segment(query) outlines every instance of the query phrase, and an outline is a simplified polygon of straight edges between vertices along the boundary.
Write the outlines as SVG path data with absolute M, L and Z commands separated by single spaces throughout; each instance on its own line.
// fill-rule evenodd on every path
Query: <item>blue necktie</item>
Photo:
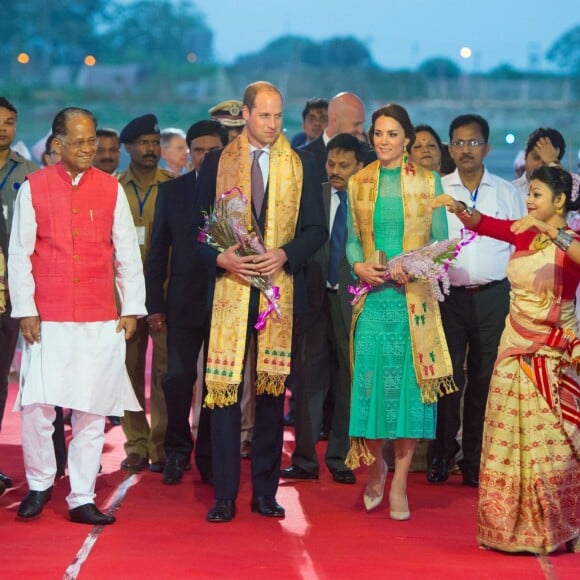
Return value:
M 339 267 L 340 261 L 344 252 L 344 247 L 346 235 L 347 202 L 346 197 L 346 191 L 338 191 L 336 192 L 340 199 L 340 203 L 336 212 L 330 238 L 329 265 L 327 282 L 333 287 L 338 283 L 339 273 Z

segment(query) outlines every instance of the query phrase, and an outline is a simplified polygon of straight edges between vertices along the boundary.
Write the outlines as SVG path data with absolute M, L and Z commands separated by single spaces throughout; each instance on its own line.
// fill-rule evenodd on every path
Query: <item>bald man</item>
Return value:
M 353 93 L 347 92 L 341 92 L 330 100 L 328 108 L 328 124 L 321 136 L 300 148 L 314 154 L 321 184 L 328 181 L 326 170 L 327 144 L 336 134 L 345 133 L 355 136 L 361 141 L 365 141 L 364 125 L 366 114 L 364 105 L 361 99 Z M 365 158 L 365 165 L 376 159 L 374 152 L 369 152 L 372 158 Z

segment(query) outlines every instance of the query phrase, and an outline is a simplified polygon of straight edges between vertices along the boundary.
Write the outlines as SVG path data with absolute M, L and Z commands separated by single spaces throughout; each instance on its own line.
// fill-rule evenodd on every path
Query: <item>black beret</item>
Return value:
M 160 134 L 158 121 L 155 115 L 151 114 L 147 114 L 136 118 L 129 122 L 122 130 L 119 137 L 120 143 L 131 143 L 143 135 L 156 134 Z
M 189 127 L 186 136 L 186 142 L 189 148 L 190 147 L 192 140 L 202 136 L 213 135 L 217 135 L 221 136 L 223 132 L 222 126 L 219 122 L 210 120 L 203 120 L 195 123 Z

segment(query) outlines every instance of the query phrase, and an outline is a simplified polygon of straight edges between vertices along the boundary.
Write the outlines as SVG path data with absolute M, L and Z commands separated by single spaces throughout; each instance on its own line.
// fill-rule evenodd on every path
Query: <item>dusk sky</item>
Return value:
M 214 32 L 214 51 L 219 62 L 230 63 L 239 55 L 260 50 L 270 41 L 284 34 L 304 35 L 317 41 L 335 36 L 352 35 L 366 43 L 377 64 L 389 69 L 414 68 L 429 57 L 442 56 L 454 59 L 466 72 L 487 71 L 505 62 L 521 69 L 527 69 L 532 55 L 539 55 L 536 68 L 540 70 L 553 70 L 552 65 L 545 60 L 545 54 L 556 39 L 580 22 L 580 8 L 577 0 L 556 0 L 548 2 L 541 0 L 412 0 L 393 2 L 386 0 L 257 0 L 246 2 L 238 0 L 197 0 L 195 4 Z M 471 47 L 473 54 L 469 60 L 462 59 L 458 53 L 463 46 Z

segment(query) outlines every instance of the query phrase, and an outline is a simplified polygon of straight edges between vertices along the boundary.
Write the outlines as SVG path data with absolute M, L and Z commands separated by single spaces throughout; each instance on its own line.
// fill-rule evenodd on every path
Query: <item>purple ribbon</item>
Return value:
M 264 294 L 268 301 L 268 307 L 259 313 L 257 323 L 253 326 L 256 330 L 260 331 L 265 328 L 267 320 L 273 312 L 276 312 L 278 318 L 280 318 L 281 314 L 278 302 L 280 298 L 280 290 L 278 286 L 273 286 L 265 291 Z

